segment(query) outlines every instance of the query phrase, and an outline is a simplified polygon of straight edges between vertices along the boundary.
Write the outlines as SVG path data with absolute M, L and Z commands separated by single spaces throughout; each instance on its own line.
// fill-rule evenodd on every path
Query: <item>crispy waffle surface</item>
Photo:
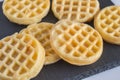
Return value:
M 42 19 L 43 18 L 46 16 L 49 10 L 50 6 L 50 0 L 4 0 L 3 5 L 3 12 L 6 17 L 12 22 L 19 23 L 17 24 L 22 24 L 26 25 L 38 22 L 40 22 Z
M 74 21 L 83 22 L 88 22 L 92 20 L 93 18 L 98 12 L 100 8 L 98 0 L 53 0 L 52 5 L 52 10 L 54 14 L 57 18 L 61 20 L 62 19 L 66 19 Z
M 31 34 L 33 36 L 40 42 L 45 49 L 45 53 L 46 51 L 45 56 L 45 65 L 53 64 L 54 63 L 60 60 L 60 58 L 55 52 L 52 48 L 50 44 L 50 33 L 52 28 L 54 28 L 54 24 L 46 22 L 41 22 L 43 23 L 34 24 L 30 25 L 26 28 L 21 31 L 21 33 Z
M 98 15 L 95 17 L 94 24 L 96 29 L 102 36 L 104 40 L 110 43 L 120 45 L 120 6 L 111 6 L 107 7 L 100 11 Z
M 102 53 L 103 49 L 103 41 L 101 35 L 94 29 L 88 25 L 87 24 L 75 22 L 67 20 L 62 20 L 58 22 L 57 22 L 51 33 L 51 44 L 53 48 L 60 57 L 64 60 L 71 64 L 80 66 L 84 65 L 88 65 L 93 63 L 97 61 L 100 57 Z
M 23 34 L 25 35 L 16 33 L 14 34 L 6 37 L 1 40 L 0 41 L 0 80 L 31 80 L 29 79 L 33 78 L 38 75 L 38 74 L 42 68 L 44 63 L 45 57 L 45 51 L 44 49 L 38 41 L 33 37 L 31 35 L 25 34 Z

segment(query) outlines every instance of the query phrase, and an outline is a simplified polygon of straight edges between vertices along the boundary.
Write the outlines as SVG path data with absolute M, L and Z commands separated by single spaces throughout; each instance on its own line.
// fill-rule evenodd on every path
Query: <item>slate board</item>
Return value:
M 62 60 L 60 60 L 60 61 L 56 63 L 51 65 L 45 66 L 44 67 L 40 73 L 36 78 L 32 79 L 33 80 L 79 80 L 84 78 L 101 72 L 112 68 L 120 65 L 120 46 L 113 45 L 108 43 L 104 42 L 104 51 L 102 57 L 95 63 L 91 65 L 87 66 L 77 67 L 79 66 L 74 66 L 65 62 Z M 19 31 L 23 28 L 27 27 L 26 26 L 14 24 L 14 23 L 9 22 L 7 18 L 3 15 L 2 10 L 2 3 L 0 3 L 0 39 L 1 39 L 6 36 L 9 35 L 13 34 L 15 32 Z M 48 15 L 49 16 L 47 16 L 42 20 L 45 21 L 54 23 L 58 21 L 57 20 L 54 16 L 51 10 Z M 101 5 L 101 9 L 107 6 L 112 5 L 114 4 L 109 0 L 99 0 Z M 87 23 L 93 26 L 93 22 L 89 22 L 91 23 Z

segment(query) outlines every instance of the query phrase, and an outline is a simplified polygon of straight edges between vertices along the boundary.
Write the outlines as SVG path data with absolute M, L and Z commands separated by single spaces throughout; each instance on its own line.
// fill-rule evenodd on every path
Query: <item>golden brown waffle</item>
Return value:
M 52 5 L 52 10 L 55 16 L 59 19 L 66 19 L 70 20 L 74 21 L 73 20 L 81 22 L 87 22 L 92 20 L 94 16 L 98 12 L 100 7 L 99 8 L 99 4 L 98 0 L 53 0 Z
M 120 6 L 110 6 L 105 8 L 96 16 L 96 17 L 94 21 L 94 24 L 97 31 L 98 29 L 98 31 L 102 36 L 105 41 L 106 39 L 106 41 L 111 43 L 120 45 Z
M 50 6 L 50 0 L 4 0 L 3 5 L 3 12 L 6 17 L 11 21 L 19 24 L 25 24 L 25 25 L 34 23 L 38 22 L 42 20 L 42 18 L 46 16 L 49 10 Z
M 71 63 L 71 64 L 80 66 L 83 65 L 88 65 L 93 63 L 97 61 L 100 57 L 102 53 L 103 49 L 103 43 L 102 38 L 98 32 L 94 29 L 88 25 L 83 23 L 74 22 L 66 20 L 63 20 L 56 23 L 55 27 L 52 31 L 51 36 L 51 44 L 53 48 L 56 52 L 61 58 L 69 63 Z
M 24 34 L 16 34 L 18 33 L 14 34 L 10 36 L 3 38 L 5 39 L 0 40 L 0 79 L 3 80 L 28 80 L 36 76 L 37 76 L 37 75 L 40 71 L 43 66 L 45 57 L 45 53 L 44 49 L 41 45 L 35 38 L 30 35 L 26 34 L 22 35 Z
M 25 29 L 20 32 L 30 34 L 32 35 L 42 44 L 45 49 L 46 53 L 45 58 L 45 65 L 51 64 L 57 62 L 59 59 L 60 61 L 60 58 L 54 51 L 51 47 L 50 42 L 50 32 L 53 27 L 53 24 L 51 23 L 44 22 L 37 24 L 33 24 L 29 26 Z

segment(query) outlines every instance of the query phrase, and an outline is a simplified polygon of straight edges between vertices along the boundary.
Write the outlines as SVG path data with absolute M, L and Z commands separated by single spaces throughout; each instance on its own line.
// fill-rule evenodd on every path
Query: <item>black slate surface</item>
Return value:
M 40 73 L 36 78 L 32 79 L 33 80 L 79 80 L 84 78 L 101 72 L 112 68 L 120 65 L 120 46 L 114 45 L 104 42 L 104 49 L 102 57 L 95 63 L 91 65 L 87 66 L 77 67 L 79 66 L 74 66 L 65 62 L 61 60 L 60 61 L 56 63 L 51 65 L 45 66 L 44 67 Z M 16 24 L 9 22 L 7 18 L 3 15 L 2 10 L 2 3 L 0 3 L 0 39 L 1 39 L 6 36 L 9 35 L 13 34 L 13 33 L 22 30 L 20 29 L 27 27 L 25 26 Z M 54 16 L 51 10 L 48 15 L 49 16 L 47 16 L 42 20 L 45 21 L 55 23 L 57 20 Z M 99 1 L 101 5 L 101 9 L 107 6 L 113 5 L 111 1 L 109 0 L 99 0 Z M 93 26 L 93 22 L 89 22 L 91 23 L 87 23 Z

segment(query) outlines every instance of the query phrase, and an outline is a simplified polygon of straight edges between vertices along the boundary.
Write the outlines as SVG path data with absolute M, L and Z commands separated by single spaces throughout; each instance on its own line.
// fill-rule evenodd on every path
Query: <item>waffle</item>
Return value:
M 54 29 L 52 30 L 50 40 L 51 38 L 51 44 L 53 48 L 60 57 L 64 60 L 71 64 L 80 66 L 84 65 L 88 65 L 93 63 L 97 61 L 100 57 L 102 53 L 103 49 L 103 43 L 102 38 L 98 32 L 88 25 L 83 23 L 74 22 L 67 20 L 64 20 L 57 22 Z
M 99 4 L 98 0 L 53 0 L 52 5 L 52 10 L 55 16 L 59 19 L 66 19 L 74 21 L 73 20 L 80 22 L 88 22 L 92 20 L 94 16 L 98 12 L 100 7 L 99 8 Z
M 4 0 L 3 5 L 3 12 L 6 17 L 11 21 L 19 24 L 23 24 L 25 25 L 34 23 L 38 22 L 42 20 L 42 18 L 46 16 L 49 10 L 50 4 L 50 0 Z
M 20 32 L 30 34 L 32 35 L 42 44 L 45 49 L 46 53 L 45 58 L 45 65 L 51 64 L 57 62 L 59 59 L 60 61 L 60 58 L 54 51 L 51 47 L 50 42 L 50 33 L 51 29 L 53 26 L 53 24 L 51 23 L 44 22 L 37 24 L 33 24 L 29 26 L 25 29 Z
M 16 33 L 12 35 L 4 38 L 1 40 L 0 41 L 0 79 L 3 80 L 28 80 L 36 76 L 37 76 L 37 75 L 40 71 L 43 66 L 45 57 L 45 53 L 44 49 L 37 40 L 33 37 L 27 34 L 18 34 Z
M 94 23 L 96 30 L 98 30 L 98 31 L 102 36 L 104 40 L 110 43 L 120 45 L 120 6 L 111 6 L 104 8 L 96 17 Z

